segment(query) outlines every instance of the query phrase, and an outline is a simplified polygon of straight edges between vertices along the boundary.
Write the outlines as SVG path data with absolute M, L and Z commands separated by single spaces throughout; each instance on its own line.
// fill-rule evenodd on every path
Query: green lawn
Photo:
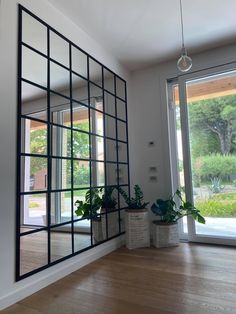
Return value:
M 195 202 L 195 206 L 200 210 L 202 215 L 206 217 L 236 217 L 236 194 L 235 192 L 223 193 L 223 192 L 218 194 L 214 194 L 207 200 L 198 200 Z

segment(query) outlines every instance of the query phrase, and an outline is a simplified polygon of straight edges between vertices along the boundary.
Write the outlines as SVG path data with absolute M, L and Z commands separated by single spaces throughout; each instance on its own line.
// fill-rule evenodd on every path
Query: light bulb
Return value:
M 190 70 L 192 66 L 192 60 L 187 54 L 187 52 L 185 48 L 183 46 L 182 50 L 181 57 L 178 59 L 177 64 L 178 69 L 182 72 L 186 72 Z

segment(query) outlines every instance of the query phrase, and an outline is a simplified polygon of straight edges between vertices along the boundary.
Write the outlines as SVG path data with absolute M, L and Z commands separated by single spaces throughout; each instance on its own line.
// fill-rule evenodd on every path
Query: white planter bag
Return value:
M 177 223 L 169 224 L 164 224 L 157 221 L 153 223 L 153 245 L 157 248 L 175 246 L 179 245 L 179 238 L 178 225 Z
M 102 227 L 102 223 L 100 219 L 100 221 L 94 220 L 92 220 L 92 228 L 94 244 L 95 244 L 104 240 L 106 238 L 103 238 Z
M 146 209 L 136 209 L 132 210 L 128 209 L 125 212 L 125 219 L 126 241 L 126 246 L 128 249 L 132 249 L 146 247 L 150 247 L 150 230 L 149 217 L 148 210 Z
M 107 211 L 107 215 L 101 215 L 102 227 L 103 238 L 106 239 L 106 216 L 107 216 L 108 235 L 108 238 L 112 237 L 119 234 L 119 215 L 118 211 L 114 212 L 111 212 Z M 102 209 L 102 212 L 105 213 L 105 211 L 106 210 Z

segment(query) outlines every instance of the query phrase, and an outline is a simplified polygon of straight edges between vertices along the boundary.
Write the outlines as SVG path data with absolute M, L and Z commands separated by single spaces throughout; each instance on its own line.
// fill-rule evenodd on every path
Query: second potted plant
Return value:
M 178 220 L 186 216 L 192 216 L 197 222 L 205 224 L 205 219 L 200 213 L 200 212 L 192 203 L 184 201 L 182 197 L 181 193 L 178 189 L 173 196 L 166 200 L 158 199 L 151 207 L 152 212 L 160 219 L 153 221 L 153 242 L 154 246 L 158 248 L 162 247 L 175 246 L 179 244 Z M 175 202 L 175 197 L 177 199 Z
M 147 207 L 148 203 L 144 201 L 143 193 L 141 189 L 138 185 L 134 185 L 134 197 L 130 197 L 123 189 L 119 188 L 119 192 L 123 197 L 127 205 L 127 208 L 125 212 L 125 219 L 126 241 L 126 247 L 130 249 L 138 248 L 143 247 L 150 247 L 150 227 L 148 211 Z

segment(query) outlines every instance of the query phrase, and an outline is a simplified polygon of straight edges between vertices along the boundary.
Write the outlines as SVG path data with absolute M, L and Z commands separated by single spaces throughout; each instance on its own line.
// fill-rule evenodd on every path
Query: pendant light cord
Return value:
M 184 45 L 184 26 L 183 19 L 182 4 L 182 0 L 180 0 L 180 9 L 181 21 L 181 25 L 182 39 L 182 48 L 186 47 Z

